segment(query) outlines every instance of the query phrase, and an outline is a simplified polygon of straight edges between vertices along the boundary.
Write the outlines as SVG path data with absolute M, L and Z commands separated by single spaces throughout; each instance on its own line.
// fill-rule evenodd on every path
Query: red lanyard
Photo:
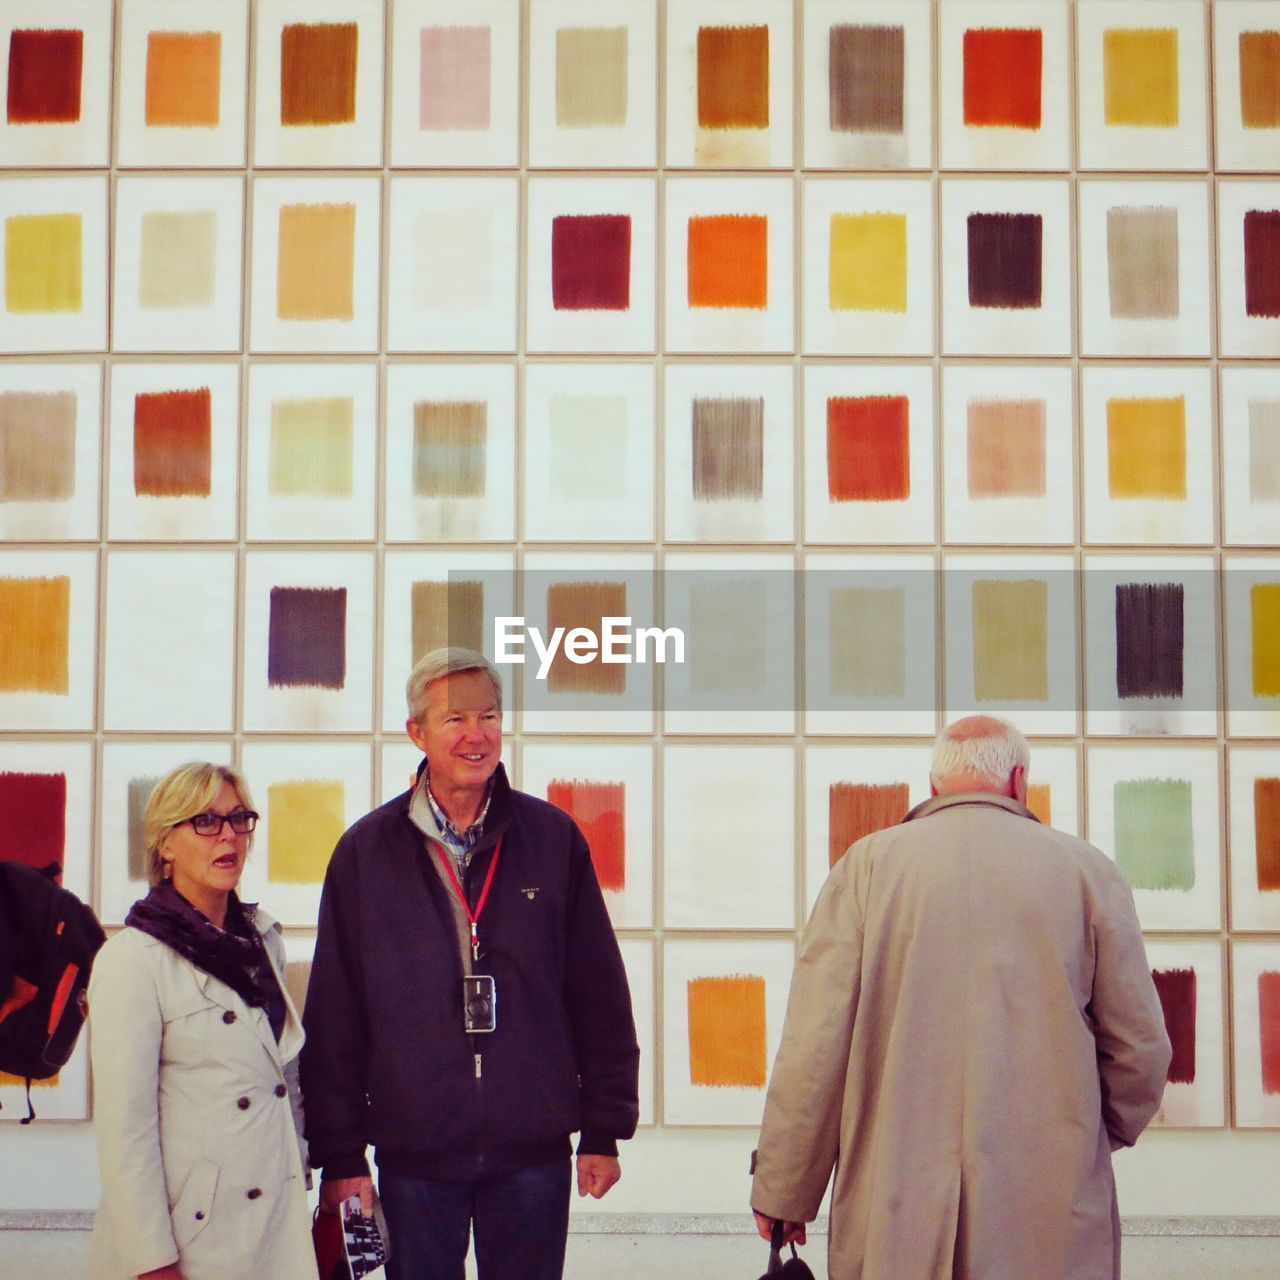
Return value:
M 453 857 L 442 843 L 437 842 L 445 869 L 454 887 L 470 925 L 470 933 L 473 961 L 479 961 L 479 947 L 477 929 L 478 921 L 485 906 L 501 852 L 503 837 L 500 837 L 495 847 L 493 855 L 474 913 L 471 908 L 462 885 L 455 870 Z

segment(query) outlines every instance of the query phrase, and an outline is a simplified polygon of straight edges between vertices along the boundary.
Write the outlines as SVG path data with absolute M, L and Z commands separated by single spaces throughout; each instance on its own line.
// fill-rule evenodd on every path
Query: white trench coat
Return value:
M 100 1153 L 102 1197 L 92 1237 L 90 1269 L 92 1280 L 124 1280 L 177 1261 L 185 1280 L 317 1280 L 306 1188 L 296 1061 L 304 1033 L 283 981 L 284 955 L 279 926 L 260 909 L 255 917 L 286 1001 L 287 1020 L 278 1045 L 264 1010 L 250 1008 L 236 992 L 139 929 L 126 928 L 108 942 L 96 960 L 89 992 L 95 1129 Z

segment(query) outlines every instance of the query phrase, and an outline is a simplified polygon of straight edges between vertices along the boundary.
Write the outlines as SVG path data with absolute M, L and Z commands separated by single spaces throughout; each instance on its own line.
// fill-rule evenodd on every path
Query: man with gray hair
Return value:
M 830 1280 L 1118 1280 L 1120 1237 L 1110 1152 L 1134 1143 L 1159 1106 L 1171 1051 L 1129 888 L 1111 860 L 1089 844 L 1040 824 L 1026 806 L 1029 748 L 1017 729 L 991 717 L 975 716 L 951 724 L 937 739 L 931 772 L 931 796 L 895 827 L 864 837 L 836 864 L 817 901 L 800 945 L 783 1034 L 768 1091 L 751 1201 L 762 1235 L 781 1222 L 785 1239 L 802 1241 L 835 1168 L 830 1214 Z
M 570 1134 L 579 1132 L 576 1168 L 578 1194 L 602 1197 L 620 1177 L 617 1142 L 633 1135 L 638 1115 L 638 1049 L 625 973 L 584 836 L 563 811 L 510 787 L 502 765 L 502 690 L 499 672 L 480 652 L 449 647 L 425 654 L 407 680 L 407 733 L 424 756 L 411 789 L 354 824 L 340 839 L 327 870 L 304 1022 L 307 1035 L 302 1064 L 311 1162 L 322 1169 L 321 1207 L 333 1212 L 351 1195 L 368 1211 L 373 1194 L 364 1148 L 374 1145 L 389 1236 L 391 1280 L 459 1280 L 472 1232 L 479 1280 L 557 1280 L 563 1270 L 570 1190 Z

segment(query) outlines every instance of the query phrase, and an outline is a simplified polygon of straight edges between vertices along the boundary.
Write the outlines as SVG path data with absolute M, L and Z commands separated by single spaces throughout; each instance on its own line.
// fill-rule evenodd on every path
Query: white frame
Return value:
M 533 0 L 529 8 L 529 52 L 527 72 L 529 87 L 529 164 L 531 168 L 652 168 L 656 162 L 657 13 L 651 0 L 565 0 Z M 579 26 L 627 29 L 627 111 L 624 125 L 564 128 L 557 124 L 557 38 L 559 29 Z
M 662 941 L 662 1028 L 663 1090 L 662 1124 L 664 1128 L 727 1126 L 758 1128 L 771 1069 L 780 1043 L 794 960 L 794 943 L 789 939 L 690 939 L 667 937 Z M 766 1078 L 764 1087 L 692 1085 L 690 1077 L 687 983 L 694 978 L 737 976 L 759 976 L 765 981 L 766 1040 L 765 1044 Z
M 121 72 L 118 100 L 117 164 L 121 167 L 189 167 L 194 147 L 198 147 L 201 168 L 243 168 L 246 158 L 246 119 L 248 52 L 248 0 L 219 0 L 218 5 L 207 5 L 198 0 L 123 0 L 121 11 L 120 62 Z M 196 27 L 202 32 L 216 31 L 221 36 L 220 61 L 219 120 L 216 126 L 147 126 L 146 121 L 146 71 L 149 36 L 154 32 L 191 32 Z
M 245 541 L 374 541 L 375 525 L 377 450 L 378 366 L 373 363 L 288 364 L 275 362 L 250 364 L 246 406 Z M 348 496 L 304 494 L 272 494 L 270 487 L 273 406 L 276 402 L 349 397 L 353 401 L 351 475 L 353 492 Z
M 196 178 L 121 176 L 116 185 L 112 343 L 115 351 L 164 352 L 239 352 L 241 343 L 243 217 L 245 196 L 243 178 L 238 175 Z M 138 296 L 142 254 L 142 220 L 151 213 L 197 214 L 210 212 L 215 215 L 214 298 L 209 307 L 143 308 Z
M 1235 932 L 1280 932 L 1280 894 L 1260 891 L 1258 884 L 1256 848 L 1256 813 L 1254 799 L 1254 782 L 1260 778 L 1280 778 L 1280 750 L 1233 744 L 1228 745 L 1227 761 L 1229 877 L 1230 891 L 1230 927 Z
M 514 541 L 515 533 L 516 368 L 510 363 L 426 364 L 388 364 L 385 385 L 385 536 L 387 543 L 430 542 Z M 477 496 L 433 497 L 414 493 L 415 403 L 424 400 L 486 402 L 484 493 Z
M 380 0 L 258 0 L 254 17 L 254 111 L 252 164 L 257 169 L 354 166 L 381 167 L 383 163 L 383 36 L 386 5 Z M 284 125 L 281 121 L 281 39 L 284 26 L 295 23 L 314 25 L 337 22 L 358 24 L 354 117 L 353 122 L 318 125 Z
M 0 549 L 0 578 L 68 578 L 71 586 L 68 613 L 68 690 L 66 694 L 0 689 L 0 730 L 91 732 L 95 727 L 95 700 L 97 680 L 97 638 L 99 554 L 97 548 L 80 550 L 45 549 L 37 550 Z
M 252 185 L 252 239 L 251 304 L 247 344 L 254 353 L 377 353 L 380 327 L 380 294 L 381 178 L 362 176 L 332 177 L 270 177 L 256 177 Z M 354 205 L 352 319 L 280 319 L 277 310 L 277 284 L 280 211 L 285 205 Z
M 1081 248 L 1078 275 L 1080 298 L 1080 351 L 1083 356 L 1204 357 L 1211 355 L 1211 321 L 1213 302 L 1208 186 L 1201 180 L 1145 181 L 1092 179 L 1079 182 L 1079 231 Z M 1177 211 L 1178 315 L 1171 318 L 1141 318 L 1113 317 L 1110 312 L 1107 216 L 1111 208 L 1171 208 Z
M 199 733 L 228 733 L 234 729 L 237 574 L 236 554 L 234 548 L 189 550 L 112 548 L 107 552 L 104 582 L 106 601 L 103 653 L 103 728 L 109 730 Z M 192 612 L 202 617 L 199 626 L 192 626 Z
M 1083 510 L 1082 542 L 1086 545 L 1121 543 L 1164 546 L 1192 546 L 1213 544 L 1215 536 L 1214 500 L 1216 463 L 1213 428 L 1214 401 L 1211 371 L 1207 366 L 1144 366 L 1086 366 L 1082 372 L 1080 398 Z M 1176 398 L 1179 393 L 1185 401 L 1186 453 L 1186 500 L 1141 497 L 1112 499 L 1109 490 L 1109 444 L 1106 403 L 1111 399 Z
M 62 775 L 65 783 L 64 842 L 58 861 L 62 866 L 61 885 L 85 902 L 90 904 L 95 858 L 90 836 L 91 798 L 94 794 L 95 754 L 93 741 L 59 741 L 21 740 L 8 737 L 0 743 L 0 774 Z
M 1277 434 L 1280 438 L 1280 373 L 1268 366 L 1244 368 L 1224 365 L 1220 370 L 1221 452 L 1223 503 L 1223 544 L 1230 546 L 1264 545 L 1275 540 L 1276 521 L 1280 516 L 1280 497 L 1274 502 L 1255 502 L 1251 496 L 1251 448 L 1249 407 L 1253 399 L 1277 403 Z M 1280 488 L 1280 473 L 1274 480 Z
M 665 499 L 663 536 L 668 543 L 740 542 L 744 543 L 791 542 L 795 534 L 794 509 L 794 398 L 793 371 L 790 365 L 675 363 L 665 365 L 665 389 L 663 398 L 664 474 Z M 699 399 L 763 399 L 762 446 L 762 491 L 760 499 L 695 500 L 693 492 L 693 403 Z
M 58 123 L 8 124 L 7 113 L 0 113 L 0 167 L 79 168 L 109 165 L 114 7 L 112 0 L 60 0 L 55 7 L 49 0 L 6 0 L 0 26 L 0 93 L 7 101 L 9 39 L 13 30 L 80 29 L 83 33 L 79 121 Z M 0 349 L 8 349 L 7 343 L 0 342 Z
M 653 542 L 655 531 L 655 370 L 650 364 L 548 363 L 526 364 L 523 451 L 523 531 L 526 542 Z M 623 440 L 607 437 L 599 442 L 602 452 L 610 452 L 615 475 L 620 476 L 621 492 L 599 484 L 601 453 L 557 456 L 553 441 L 551 413 L 552 403 L 559 398 L 605 398 L 617 403 L 622 415 Z M 556 467 L 571 472 L 587 493 L 556 493 Z
M 1260 1028 L 1259 1022 L 1258 981 L 1262 972 L 1280 972 L 1280 946 L 1274 940 L 1231 940 L 1233 1060 L 1233 1126 L 1238 1129 L 1280 1129 L 1280 1095 L 1264 1094 L 1261 1087 Z
M 187 540 L 192 541 L 235 541 L 238 527 L 237 503 L 239 450 L 240 373 L 239 363 L 141 364 L 115 362 L 110 369 L 107 535 L 113 541 Z M 202 495 L 159 496 L 137 495 L 134 486 L 134 441 L 135 399 L 137 395 L 204 389 L 210 390 L 211 437 L 210 494 Z
M 869 355 L 932 355 L 935 299 L 933 225 L 934 187 L 928 177 L 900 179 L 830 179 L 810 177 L 803 186 L 803 321 L 804 349 L 807 354 L 846 355 L 851 352 Z M 830 219 L 839 214 L 889 214 L 904 217 L 906 238 L 906 308 L 904 312 L 835 310 L 830 307 Z
M 1223 583 L 1226 687 L 1227 691 L 1227 731 L 1231 737 L 1280 737 L 1280 698 L 1254 695 L 1252 665 L 1252 608 L 1250 590 L 1255 583 L 1268 582 L 1280 589 L 1280 559 L 1273 554 L 1268 556 L 1232 556 L 1223 558 Z
M 793 6 L 790 0 L 675 0 L 666 7 L 666 108 L 665 163 L 668 168 L 788 168 L 792 167 L 793 105 Z M 703 26 L 743 27 L 768 26 L 768 127 L 758 129 L 703 130 L 697 122 L 697 32 Z
M 1280 357 L 1280 316 L 1250 316 L 1246 310 L 1244 218 L 1251 209 L 1280 212 L 1280 182 L 1240 181 L 1217 181 L 1217 235 L 1220 320 L 1219 349 L 1223 357 Z
M 933 33 L 932 6 L 929 0 L 806 0 L 804 7 L 802 82 L 804 165 L 807 169 L 863 169 L 912 170 L 929 169 L 932 163 Z M 901 25 L 904 33 L 903 134 L 834 132 L 829 125 L 829 33 L 832 27 L 847 21 L 855 25 Z
M 1194 882 L 1191 890 L 1133 888 L 1133 897 L 1143 931 L 1219 931 L 1223 926 L 1221 798 L 1221 755 L 1217 746 L 1180 744 L 1111 746 L 1086 745 L 1086 770 L 1088 778 L 1088 841 L 1116 860 L 1114 790 L 1119 782 L 1151 780 L 1187 781 L 1191 787 Z
M 652 177 L 533 177 L 528 181 L 526 223 L 526 349 L 530 352 L 653 352 L 656 344 L 656 180 Z M 630 218 L 629 297 L 626 309 L 556 309 L 553 298 L 553 226 L 559 216 L 620 215 Z
M 1271 171 L 1280 169 L 1280 125 L 1258 129 L 1243 126 L 1240 76 L 1239 37 L 1245 31 L 1280 30 L 1280 5 L 1273 0 L 1216 0 L 1211 7 L 1213 23 L 1216 166 L 1217 171 Z
M 1074 545 L 1076 531 L 1075 420 L 1075 380 L 1072 369 L 1061 366 L 1003 365 L 999 366 L 947 365 L 942 370 L 943 527 L 946 544 Z M 1045 493 L 1040 496 L 970 496 L 968 485 L 968 407 L 975 400 L 1041 400 L 1045 409 Z
M 80 311 L 10 312 L 5 294 L 0 291 L 0 350 L 13 354 L 51 352 L 63 354 L 106 351 L 108 340 L 108 181 L 105 175 L 29 177 L 0 174 L 0 231 L 7 239 L 7 220 L 12 216 L 36 216 L 75 214 L 81 219 L 81 307 Z M 0 276 L 6 272 L 0 263 Z
M 1072 221 L 1071 180 L 1064 178 L 1003 179 L 948 177 L 941 181 L 941 226 L 942 269 L 940 291 L 943 355 L 1066 356 L 1072 354 Z M 968 219 L 971 214 L 1036 214 L 1042 218 L 1041 265 L 1041 304 L 1039 308 L 971 307 L 968 289 Z
M 784 176 L 762 176 L 751 178 L 718 178 L 713 182 L 691 177 L 671 177 L 665 181 L 665 347 L 669 352 L 692 353 L 781 353 L 795 350 L 793 315 L 793 236 L 794 188 L 792 178 Z M 689 307 L 687 239 L 689 218 L 724 215 L 763 216 L 767 221 L 766 305 L 763 309 L 747 308 Z
M 390 178 L 388 247 L 387 314 L 386 347 L 392 352 L 478 351 L 510 352 L 516 349 L 517 314 L 519 182 L 515 177 L 421 177 L 398 175 Z M 424 219 L 463 221 L 476 235 L 475 241 L 465 241 L 455 224 L 451 234 L 430 238 L 434 255 L 424 245 L 418 230 Z M 438 292 L 429 299 L 418 291 L 435 274 Z M 477 286 L 488 274 L 490 295 L 485 299 Z M 466 295 L 469 287 L 475 288 L 474 305 Z
M 103 367 L 100 362 L 55 364 L 0 362 L 0 394 L 18 392 L 41 394 L 70 392 L 76 399 L 73 494 L 65 501 L 0 501 L 0 541 L 97 541 L 101 530 L 100 481 L 102 439 Z
M 1067 0 L 1038 0 L 1034 7 L 1021 0 L 953 0 L 939 7 L 940 45 L 939 67 L 940 129 L 940 167 L 950 170 L 1029 170 L 1068 171 L 1071 167 L 1072 14 Z M 963 94 L 964 76 L 963 38 L 967 30 L 977 28 L 1038 28 L 1042 34 L 1041 125 L 1038 129 L 1002 126 L 968 126 L 964 120 Z
M 804 734 L 809 735 L 933 735 L 937 720 L 937 663 L 936 646 L 937 582 L 933 555 L 808 554 L 804 557 Z M 851 584 L 879 590 L 900 585 L 904 593 L 904 692 L 898 697 L 851 696 L 833 691 L 830 667 L 829 638 L 831 593 L 834 588 Z M 922 691 L 927 689 L 927 702 L 920 701 Z
M 397 0 L 393 7 L 389 67 L 391 90 L 389 117 L 390 165 L 395 168 L 438 167 L 447 168 L 514 167 L 519 163 L 520 43 L 520 10 L 508 0 Z M 421 31 L 427 26 L 488 26 L 490 33 L 490 128 L 422 131 L 420 124 Z
M 246 731 L 369 732 L 372 727 L 373 640 L 375 557 L 371 551 L 281 552 L 250 550 L 244 556 L 241 728 Z M 346 588 L 345 681 L 340 689 L 305 686 L 273 686 L 268 685 L 269 594 L 272 587 Z
M 1166 0 L 1154 7 L 1149 0 L 1079 0 L 1076 7 L 1079 169 L 1205 170 L 1209 164 L 1206 53 L 1207 6 L 1200 0 Z M 1103 32 L 1108 29 L 1148 28 L 1156 21 L 1177 31 L 1178 103 L 1178 124 L 1174 127 L 1108 125 L 1105 121 Z

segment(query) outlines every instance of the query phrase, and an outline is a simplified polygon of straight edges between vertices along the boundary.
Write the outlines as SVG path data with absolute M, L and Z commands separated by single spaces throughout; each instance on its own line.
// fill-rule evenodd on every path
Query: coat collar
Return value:
M 1040 822 L 1035 814 L 1015 799 L 989 792 L 973 791 L 934 796 L 917 805 L 904 817 L 903 822 L 930 816 L 947 808 L 974 805 L 983 805 L 1005 809 L 1017 816 Z
M 264 1010 L 250 1008 L 233 989 L 209 973 L 193 965 L 192 969 L 196 982 L 204 996 L 222 1008 L 231 1010 L 251 1027 L 267 1052 L 280 1068 L 300 1051 L 304 1037 L 300 1018 L 288 990 L 282 968 L 277 964 L 270 935 L 283 935 L 282 926 L 262 908 L 249 903 L 245 908 L 247 918 L 263 939 L 265 953 L 274 973 L 285 1002 L 286 1021 L 278 1044 Z

